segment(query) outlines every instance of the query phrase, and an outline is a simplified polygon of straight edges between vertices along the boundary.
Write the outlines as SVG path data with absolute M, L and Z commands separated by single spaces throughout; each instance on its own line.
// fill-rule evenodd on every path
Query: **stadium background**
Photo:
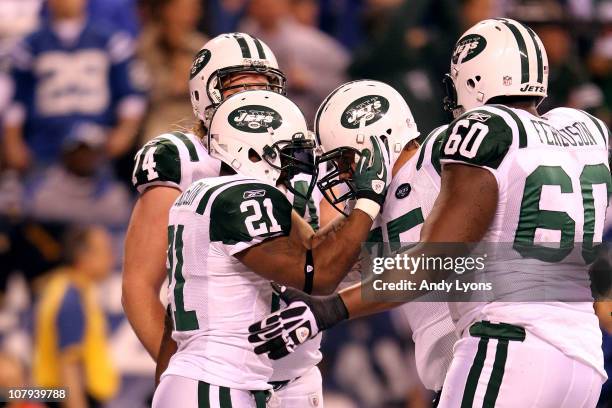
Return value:
M 612 1 L 606 0 L 319 0 L 88 0 L 87 17 L 114 33 L 127 32 L 134 46 L 126 47 L 122 58 L 129 66 L 126 76 L 134 99 L 147 102 L 131 113 L 136 126 L 124 128 L 124 144 L 111 150 L 108 144 L 118 118 L 104 120 L 70 117 L 68 129 L 59 134 L 38 136 L 56 155 L 33 147 L 29 161 L 14 161 L 4 133 L 0 133 L 4 153 L 0 162 L 0 387 L 30 384 L 34 333 L 34 308 L 39 294 L 44 290 L 49 271 L 64 264 L 65 236 L 91 223 L 102 224 L 113 250 L 95 254 L 102 264 L 114 265 L 96 286 L 100 306 L 109 322 L 107 337 L 112 361 L 121 379 L 121 386 L 108 403 L 110 407 L 146 407 L 153 390 L 153 363 L 138 342 L 122 313 L 120 274 L 123 235 L 136 194 L 130 187 L 132 156 L 139 146 L 161 132 L 190 127 L 192 115 L 187 92 L 187 75 L 192 57 L 206 39 L 223 32 L 244 31 L 262 38 L 272 48 L 289 80 L 289 95 L 311 120 L 320 101 L 336 86 L 351 78 L 369 78 L 385 81 L 400 91 L 409 103 L 423 135 L 449 119 L 442 109 L 441 78 L 448 68 L 452 46 L 462 32 L 478 20 L 498 16 L 512 17 L 531 25 L 544 41 L 550 61 L 549 97 L 540 108 L 542 112 L 560 105 L 587 110 L 612 126 Z M 410 335 L 398 314 L 389 313 L 343 325 L 327 334 L 323 346 L 325 357 L 322 366 L 327 407 L 429 407 L 430 395 L 419 384 L 412 361 Z M 53 20 L 53 11 L 41 0 L 0 0 L 0 121 L 6 126 L 16 123 L 15 103 L 19 94 L 19 79 L 12 75 L 15 48 L 20 39 Z M 607 370 L 612 376 L 612 318 L 601 315 Z M 605 384 L 600 406 L 612 406 L 612 386 Z M 50 0 L 55 8 L 74 0 Z M 77 344 L 83 334 L 68 333 Z M 607 240 L 612 239 L 612 225 L 607 225 Z M 22 119 L 26 131 L 30 119 L 27 113 Z

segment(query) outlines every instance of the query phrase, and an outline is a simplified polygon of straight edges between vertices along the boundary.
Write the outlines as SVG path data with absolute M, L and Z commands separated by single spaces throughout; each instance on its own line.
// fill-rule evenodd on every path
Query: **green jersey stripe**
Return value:
M 202 381 L 198 381 L 198 408 L 210 408 L 210 385 L 207 383 Z
M 266 59 L 266 57 L 265 52 L 260 40 L 257 38 L 251 35 L 249 35 L 254 42 L 257 50 L 259 59 Z
M 223 186 L 226 186 L 232 183 L 235 183 L 244 180 L 232 180 L 212 187 L 208 189 L 201 199 L 196 211 L 197 214 L 203 215 L 206 208 L 209 200 L 213 193 Z
M 232 404 L 231 400 L 230 389 L 226 387 L 221 386 L 220 388 L 219 386 L 219 396 L 220 408 L 232 408 Z
M 507 358 L 509 340 L 498 340 L 495 358 L 490 378 L 486 390 L 483 402 L 483 408 L 494 408 L 500 389 L 505 369 L 505 365 Z
M 431 140 L 435 140 L 442 132 L 446 126 L 446 124 L 435 129 L 422 141 L 421 146 L 421 151 L 415 168 L 419 171 L 422 166 L 424 159 L 427 145 Z M 436 152 L 432 152 L 432 158 L 435 153 Z M 439 158 L 439 152 L 438 155 Z
M 503 105 L 493 104 L 489 105 L 505 112 L 516 122 L 518 128 L 519 136 L 519 148 L 527 147 L 527 134 L 523 123 L 520 119 L 516 113 L 509 108 Z
M 268 397 L 268 392 L 264 391 L 254 391 L 251 393 L 255 396 L 254 397 L 256 404 L 256 408 L 266 408 L 266 405 Z
M 593 116 L 588 113 L 583 111 L 591 120 L 595 125 L 599 131 L 603 138 L 604 142 L 604 143 L 607 147 L 608 144 L 607 135 L 606 133 L 607 133 L 597 119 Z
M 479 378 L 483 369 L 485 358 L 486 360 L 487 347 L 489 339 L 484 337 L 480 339 L 475 357 L 467 378 L 461 405 L 461 408 L 472 408 Z
M 177 132 L 172 132 L 171 134 L 181 140 L 189 151 L 190 161 L 193 162 L 197 162 L 199 161 L 199 157 L 195 146 L 191 140 L 184 134 L 181 132 L 175 131 Z
M 525 329 L 522 327 L 505 323 L 492 323 L 488 321 L 482 321 L 473 324 L 469 330 L 470 335 L 474 337 L 483 337 L 501 340 L 524 341 L 526 336 Z
M 238 35 L 234 35 L 234 37 L 238 43 L 240 47 L 242 54 L 243 58 L 246 58 L 250 59 L 251 57 L 251 53 L 247 42 L 243 37 Z
M 541 84 L 543 83 L 543 76 L 544 68 L 543 63 L 542 52 L 539 44 L 536 39 L 536 36 L 532 29 L 526 26 L 526 28 L 533 42 L 536 53 L 537 67 L 538 71 L 537 82 Z
M 529 82 L 529 62 L 526 44 L 524 39 L 519 29 L 507 20 L 505 19 L 500 19 L 508 28 L 514 36 L 516 41 L 519 48 L 520 57 L 521 61 L 521 83 L 525 83 Z

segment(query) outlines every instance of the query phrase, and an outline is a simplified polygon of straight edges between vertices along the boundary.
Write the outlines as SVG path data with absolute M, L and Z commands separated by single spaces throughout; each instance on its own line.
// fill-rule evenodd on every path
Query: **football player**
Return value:
M 170 357 L 176 350 L 176 345 L 169 337 L 160 351 L 160 345 L 164 329 L 164 308 L 159 298 L 159 292 L 166 275 L 165 256 L 167 245 L 167 215 L 172 202 L 193 182 L 201 178 L 218 176 L 221 161 L 210 157 L 202 142 L 214 111 L 225 98 L 240 91 L 251 89 L 266 89 L 280 93 L 285 92 L 285 77 L 278 68 L 274 55 L 265 43 L 246 34 L 234 33 L 221 35 L 207 43 L 195 57 L 190 75 L 191 100 L 198 123 L 193 133 L 175 132 L 164 134 L 147 143 L 136 155 L 132 182 L 141 194 L 134 208 L 126 240 L 123 281 L 123 302 L 127 317 L 142 343 L 157 363 L 157 379 L 165 367 Z M 276 395 L 286 401 L 291 401 L 295 392 L 299 399 L 308 394 L 314 399 L 322 399 L 320 374 L 315 365 L 320 361 L 319 338 L 312 341 L 292 358 L 277 363 L 271 380 L 276 388 L 283 387 Z M 319 207 L 320 193 L 315 190 L 311 198 L 304 198 L 313 175 L 298 174 L 291 181 L 298 195 L 290 191 L 286 192 L 296 211 L 315 228 L 324 223 L 325 206 Z M 301 381 L 290 381 L 299 377 Z M 172 331 L 170 326 L 167 335 Z
M 522 302 L 466 302 L 448 303 L 461 338 L 455 346 L 453 359 L 444 383 L 439 407 L 595 407 L 603 383 L 606 379 L 601 348 L 601 333 L 594 313 L 587 272 L 594 244 L 601 241 L 605 214 L 612 187 L 608 157 L 609 131 L 603 122 L 579 110 L 558 107 L 541 116 L 535 109 L 548 92 L 548 62 L 542 42 L 530 28 L 510 19 L 491 19 L 480 22 L 466 32 L 456 44 L 447 81 L 449 94 L 445 102 L 456 118 L 445 131 L 440 151 L 442 170 L 440 193 L 421 231 L 421 240 L 427 242 L 510 242 L 518 258 L 500 268 L 495 263 L 488 273 L 493 285 L 514 273 L 511 288 L 517 293 L 505 293 L 502 285 L 498 296 L 522 298 Z M 391 308 L 397 304 L 362 301 L 360 287 L 354 287 L 327 297 L 312 297 L 290 289 L 284 296 L 291 306 L 251 326 L 251 340 L 257 344 L 256 352 L 269 352 L 270 357 L 279 357 L 294 349 L 297 340 L 305 339 L 344 320 Z M 548 301 L 542 292 L 578 295 L 576 301 Z M 426 279 L 421 270 L 415 276 Z M 581 250 L 571 251 L 581 242 Z
M 123 305 L 126 315 L 136 334 L 151 356 L 157 358 L 163 332 L 164 308 L 159 298 L 160 290 L 166 275 L 167 223 L 168 212 L 175 199 L 192 183 L 200 178 L 218 176 L 221 162 L 209 156 L 202 141 L 212 114 L 217 106 L 229 95 L 245 89 L 268 89 L 281 93 L 285 93 L 285 76 L 278 68 L 275 56 L 266 44 L 246 34 L 233 33 L 221 35 L 207 42 L 194 59 L 189 80 L 191 99 L 197 124 L 194 132 L 175 132 L 164 134 L 151 140 L 136 154 L 132 181 L 140 195 L 133 210 L 126 238 L 123 271 Z
M 294 211 L 284 192 L 275 186 L 280 184 L 297 195 L 302 195 L 289 182 L 293 175 L 302 172 L 316 175 L 315 164 L 304 159 L 315 147 L 314 139 L 309 138 L 305 119 L 295 104 L 282 95 L 267 91 L 245 91 L 232 96 L 222 103 L 213 113 L 207 139 L 211 156 L 222 161 L 221 177 L 205 178 L 195 182 L 176 200 L 170 211 L 168 231 L 168 274 L 170 281 L 168 296 L 174 325 L 172 337 L 178 344 L 178 351 L 173 355 L 156 392 L 153 407 L 180 406 L 188 407 L 209 406 L 264 407 L 271 384 L 267 383 L 277 369 L 267 357 L 256 355 L 248 339 L 247 323 L 262 317 L 276 307 L 269 280 L 315 292 L 331 292 L 339 279 L 316 273 L 317 268 L 345 270 L 352 264 L 379 208 L 386 185 L 386 154 L 377 138 L 372 138 L 373 152 L 364 150 L 354 175 L 357 199 L 355 209 L 339 234 L 329 234 L 322 244 L 310 251 L 306 241 L 312 237 L 310 226 Z M 281 404 L 286 407 L 322 404 L 321 395 L 310 393 L 312 382 L 320 381 L 320 374 L 312 368 L 319 358 L 318 343 L 312 353 L 284 370 L 293 369 L 298 378 L 291 382 L 294 388 L 290 399 L 281 396 Z M 335 248 L 340 247 L 348 249 L 338 254 Z M 315 187 L 313 178 L 308 191 Z M 305 236 L 303 227 L 311 233 Z
M 435 129 L 423 142 L 423 146 L 419 146 L 417 125 L 405 101 L 397 91 L 385 83 L 369 80 L 358 80 L 342 85 L 332 92 L 320 107 L 315 118 L 315 132 L 325 153 L 318 160 L 323 163 L 330 162 L 337 169 L 319 179 L 320 190 L 336 206 L 354 198 L 350 174 L 346 174 L 347 166 L 342 166 L 342 162 L 354 163 L 354 156 L 365 147 L 370 148 L 369 141 L 364 135 L 382 135 L 389 147 L 392 179 L 383 208 L 375 222 L 368 238 L 368 245 L 376 246 L 377 241 L 394 245 L 418 242 L 423 221 L 430 213 L 440 188 L 440 173 L 439 150 L 444 128 Z M 401 308 L 413 333 L 418 374 L 426 388 L 436 391 L 440 391 L 452 356 L 452 347 L 457 339 L 446 301 L 432 302 L 416 302 Z M 346 194 L 336 198 L 333 187 L 344 183 Z

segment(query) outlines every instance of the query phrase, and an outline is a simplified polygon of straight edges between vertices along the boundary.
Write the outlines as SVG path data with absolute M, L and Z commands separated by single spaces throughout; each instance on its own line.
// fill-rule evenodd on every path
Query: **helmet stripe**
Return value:
M 500 19 L 510 30 L 516 39 L 519 50 L 521 62 L 521 83 L 525 83 L 529 82 L 529 61 L 526 44 L 524 39 L 518 28 L 511 23 L 505 19 Z
M 543 83 L 543 73 L 544 69 L 543 62 L 541 47 L 536 39 L 536 35 L 531 28 L 525 26 L 530 36 L 533 41 L 536 52 L 537 65 L 538 71 L 537 82 L 541 84 Z
M 258 54 L 259 59 L 266 59 L 266 56 L 265 51 L 260 40 L 257 38 L 251 35 L 249 35 L 255 44 Z
M 238 35 L 234 35 L 234 37 L 238 43 L 240 47 L 242 54 L 243 58 L 251 58 L 251 52 L 248 45 L 247 41 L 242 36 Z

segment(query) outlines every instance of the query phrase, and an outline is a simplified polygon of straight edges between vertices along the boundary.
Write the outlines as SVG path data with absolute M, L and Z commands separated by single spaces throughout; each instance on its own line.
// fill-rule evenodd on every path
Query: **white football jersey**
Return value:
M 244 390 L 263 390 L 271 388 L 268 382 L 273 373 L 271 361 L 264 355 L 256 355 L 248 339 L 248 326 L 270 313 L 273 303 L 270 282 L 251 271 L 234 257 L 235 254 L 272 237 L 290 234 L 292 206 L 283 193 L 275 187 L 240 175 L 201 179 L 188 188 L 175 202 L 170 211 L 169 225 L 168 272 L 170 281 L 168 295 L 175 326 L 172 336 L 178 345 L 178 350 L 172 357 L 164 375 L 178 375 L 206 382 L 215 385 Z
M 425 140 L 414 156 L 400 168 L 391 181 L 383 208 L 376 222 L 371 236 L 381 236 L 383 242 L 389 243 L 394 250 L 401 244 L 411 244 L 419 242 L 422 224 L 432 209 L 440 188 L 440 175 L 439 148 L 446 125 L 433 131 Z M 410 327 L 415 345 L 415 356 L 417 369 L 420 378 L 426 388 L 437 391 L 441 389 L 447 370 L 452 358 L 452 347 L 457 339 L 455 326 L 450 317 L 448 306 L 444 298 L 436 302 L 411 302 L 395 310 Z
M 141 195 L 148 188 L 152 186 L 163 186 L 176 188 L 182 192 L 194 182 L 202 178 L 219 176 L 221 162 L 211 157 L 200 140 L 196 135 L 177 131 L 163 134 L 152 139 L 141 148 L 135 156 L 132 183 Z
M 539 118 L 525 111 L 498 105 L 488 105 L 466 112 L 449 126 L 441 151 L 441 163 L 463 163 L 489 170 L 498 182 L 499 196 L 495 217 L 483 241 L 507 246 L 514 255 L 511 260 L 486 262 L 486 276 L 493 286 L 495 302 L 472 302 L 450 303 L 451 312 L 459 330 L 463 331 L 476 321 L 484 320 L 519 325 L 559 349 L 567 355 L 591 366 L 605 376 L 598 319 L 594 314 L 587 266 L 592 260 L 592 246 L 601 241 L 607 205 L 612 188 L 608 158 L 609 131 L 601 121 L 581 111 L 567 108 L 556 108 Z

